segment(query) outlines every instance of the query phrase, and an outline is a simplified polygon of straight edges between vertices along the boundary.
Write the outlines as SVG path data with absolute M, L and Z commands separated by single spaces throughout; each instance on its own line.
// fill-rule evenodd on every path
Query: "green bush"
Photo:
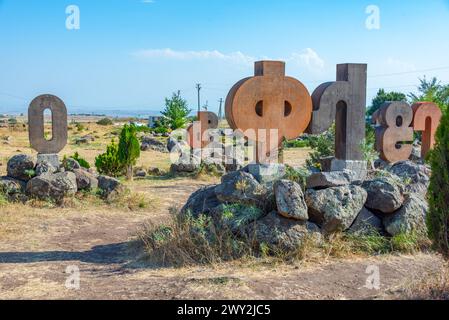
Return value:
M 119 154 L 119 149 L 117 144 L 112 140 L 110 145 L 107 146 L 106 152 L 96 157 L 95 165 L 97 170 L 100 174 L 106 175 L 114 177 L 118 177 L 124 173 L 124 165 L 120 162 L 118 154 Z
M 283 145 L 285 149 L 286 148 L 306 148 L 310 145 L 308 140 L 292 140 L 288 141 L 285 141 Z
M 87 160 L 86 160 L 80 156 L 78 152 L 75 152 L 75 153 L 71 158 L 77 161 L 80 165 L 82 167 L 86 169 L 90 169 L 91 167 Z M 65 159 L 67 157 L 64 157 L 64 161 Z
M 109 118 L 105 117 L 107 118 L 104 118 L 98 121 L 97 124 L 99 125 L 106 126 L 113 125 L 113 121 Z
M 449 255 L 449 112 L 445 112 L 442 118 L 435 137 L 435 147 L 430 153 L 429 158 L 433 173 L 430 180 L 430 185 L 428 190 L 429 208 L 429 212 L 427 216 L 427 224 L 430 238 L 433 240 L 435 247 L 448 257 Z
M 335 154 L 335 123 L 329 130 L 321 134 L 312 136 L 309 137 L 309 144 L 313 151 L 309 156 L 309 159 L 307 159 L 307 165 L 310 167 L 320 167 L 320 159 L 327 157 L 334 156 Z

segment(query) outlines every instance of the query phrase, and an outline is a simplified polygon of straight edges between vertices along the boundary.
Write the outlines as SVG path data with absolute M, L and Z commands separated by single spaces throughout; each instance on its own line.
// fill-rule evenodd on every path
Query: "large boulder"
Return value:
M 430 182 L 431 170 L 425 165 L 420 164 L 409 161 L 402 161 L 397 163 L 386 169 L 390 172 L 403 179 L 405 183 L 405 191 L 413 193 L 418 193 L 424 196 L 427 192 L 428 187 Z
M 349 232 L 354 234 L 361 235 L 369 235 L 375 233 L 383 234 L 383 227 L 382 220 L 375 215 L 364 207 L 358 215 L 351 227 L 350 226 Z
M 48 173 L 40 176 L 35 177 L 28 182 L 26 187 L 26 191 L 29 196 L 35 198 L 43 200 L 47 200 L 49 199 L 57 201 L 61 201 L 65 196 L 69 196 L 74 195 L 77 191 L 76 175 L 72 172 L 62 172 L 60 173 L 52 174 Z
M 307 221 L 309 217 L 308 216 L 308 209 L 304 199 L 304 195 L 300 185 L 295 182 L 288 180 L 278 180 L 274 185 L 274 190 L 278 213 L 287 218 L 290 218 L 298 220 Z
M 310 220 L 322 226 L 322 230 L 327 233 L 331 233 L 339 231 L 345 231 L 350 227 L 363 207 L 367 197 L 367 192 L 361 187 L 353 185 L 336 187 L 320 190 L 309 189 L 306 193 L 306 202 L 308 206 Z
M 345 169 L 346 170 L 340 171 L 323 172 L 315 173 L 311 174 L 307 179 L 306 188 L 325 188 L 343 186 L 348 185 L 356 181 L 356 175 L 353 171 Z
M 12 178 L 8 177 L 0 177 L 0 194 L 4 194 L 8 199 L 9 201 L 13 201 L 26 200 L 24 194 L 26 186 L 26 182 Z
M 35 161 L 33 157 L 28 155 L 23 154 L 19 154 L 14 156 L 10 158 L 7 164 L 7 174 L 9 177 L 25 181 L 31 180 L 32 175 L 29 173 L 34 170 L 35 166 Z
M 189 198 L 187 202 L 181 210 L 181 213 L 184 214 L 190 213 L 191 215 L 195 217 L 201 214 L 206 214 L 210 213 L 211 209 L 212 209 L 220 205 L 220 202 L 217 197 L 215 193 L 215 186 L 208 187 L 204 187 L 198 190 L 192 194 Z
M 387 214 L 392 213 L 397 210 L 402 206 L 404 199 L 401 191 L 402 191 L 400 186 L 396 180 L 390 177 L 385 176 L 366 181 L 361 186 L 367 191 L 368 195 L 367 201 L 365 205 L 367 208 Z
M 428 211 L 428 206 L 427 202 L 420 197 L 414 194 L 409 194 L 402 207 L 402 208 L 395 213 L 387 216 L 383 218 L 383 223 L 387 232 L 393 236 L 397 235 L 401 233 L 422 232 L 424 233 L 426 230 L 426 215 Z
M 181 147 L 177 145 L 179 144 L 179 143 L 177 139 L 173 137 L 170 137 L 167 141 L 167 145 L 166 147 L 169 152 L 172 152 L 177 146 L 179 147 L 175 150 L 177 151 L 181 150 Z
M 78 190 L 86 190 L 86 191 L 90 190 L 94 190 L 98 188 L 98 180 L 95 176 L 95 175 L 85 170 L 81 169 L 75 169 L 73 171 L 76 177 L 76 181 Z
M 251 174 L 239 170 L 238 172 L 234 172 L 227 175 L 222 178 L 222 183 L 215 188 L 215 192 L 218 199 L 222 202 L 255 205 L 259 207 L 264 207 L 266 202 L 269 191 L 266 187 L 258 182 Z
M 107 176 L 99 176 L 98 179 L 98 188 L 101 190 L 103 198 L 108 201 L 113 201 L 128 191 L 128 189 L 118 180 L 114 178 Z
M 293 251 L 299 248 L 307 238 L 317 242 L 321 241 L 321 237 L 320 228 L 314 224 L 309 222 L 304 222 L 283 218 L 276 212 L 271 212 L 266 216 L 252 224 L 249 225 L 247 229 L 247 235 L 250 239 L 254 239 L 257 243 L 267 245 L 272 250 Z

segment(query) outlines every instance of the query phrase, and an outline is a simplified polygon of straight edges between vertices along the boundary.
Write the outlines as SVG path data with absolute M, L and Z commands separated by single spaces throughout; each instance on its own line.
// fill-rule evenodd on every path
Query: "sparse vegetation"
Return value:
M 109 118 L 105 117 L 106 118 L 100 119 L 97 123 L 98 125 L 107 126 L 113 125 L 113 121 Z

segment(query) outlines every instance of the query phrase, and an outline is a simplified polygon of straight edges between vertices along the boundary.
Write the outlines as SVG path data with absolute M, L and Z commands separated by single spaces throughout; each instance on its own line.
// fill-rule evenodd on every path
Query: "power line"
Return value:
M 444 70 L 449 69 L 449 66 L 445 66 L 447 67 L 439 67 L 426 69 L 409 71 L 400 72 L 387 74 L 380 74 L 376 75 L 368 76 L 368 78 L 372 78 L 385 77 L 392 76 L 409 74 L 425 72 L 432 71 Z

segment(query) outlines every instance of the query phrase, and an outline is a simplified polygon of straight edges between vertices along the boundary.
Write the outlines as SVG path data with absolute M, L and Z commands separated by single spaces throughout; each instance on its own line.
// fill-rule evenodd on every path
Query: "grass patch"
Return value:
M 146 224 L 139 235 L 140 242 L 143 246 L 150 263 L 162 266 L 170 266 L 181 267 L 195 265 L 215 264 L 230 261 L 257 261 L 265 263 L 277 263 L 301 261 L 313 261 L 322 262 L 330 258 L 348 258 L 356 256 L 370 256 L 401 253 L 414 253 L 430 249 L 430 242 L 426 236 L 415 234 L 403 234 L 393 237 L 386 237 L 376 232 L 364 235 L 342 233 L 334 234 L 319 241 L 312 235 L 306 236 L 294 250 L 287 250 L 280 246 L 276 246 L 257 242 L 256 227 L 253 235 L 242 230 L 241 225 L 248 225 L 248 216 L 252 222 L 257 214 L 251 209 L 245 210 L 249 213 L 243 216 L 237 212 L 243 211 L 233 206 L 221 207 L 220 222 L 214 215 L 210 216 L 201 215 L 197 217 L 175 213 L 171 222 L 163 225 Z M 241 219 L 243 223 L 238 224 Z

